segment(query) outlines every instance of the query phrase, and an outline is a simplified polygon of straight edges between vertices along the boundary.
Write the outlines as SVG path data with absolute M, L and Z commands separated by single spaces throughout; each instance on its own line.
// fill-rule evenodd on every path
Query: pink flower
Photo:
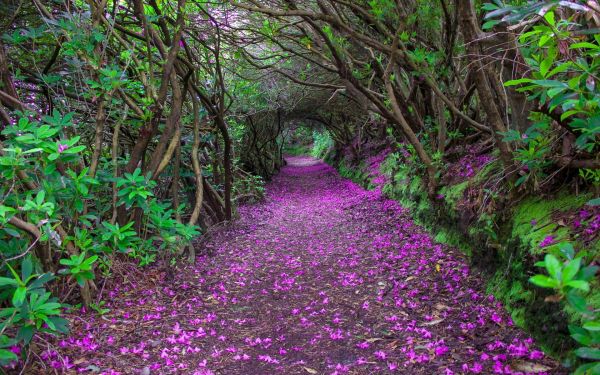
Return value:
M 59 143 L 57 149 L 58 149 L 58 153 L 62 153 L 69 148 L 69 146 L 65 144 Z M 84 312 L 83 310 L 82 312 Z
M 374 352 L 375 357 L 376 357 L 381 360 L 385 360 L 387 356 L 385 352 L 380 350 L 381 351 L 378 351 Z
M 471 368 L 471 371 L 474 373 L 481 373 L 483 371 L 483 367 L 479 362 L 475 362 Z
M 552 245 L 554 242 L 554 237 L 551 235 L 547 236 L 546 236 L 543 241 L 540 242 L 539 247 L 543 248 Z
M 500 324 L 502 322 L 502 318 L 495 312 L 493 312 L 490 318 L 492 321 L 498 324 Z
M 448 352 L 449 350 L 449 348 L 443 344 L 439 345 L 440 346 L 435 347 L 434 352 L 437 357 L 441 356 Z
M 533 360 L 539 359 L 541 359 L 544 357 L 544 353 L 540 351 L 536 350 L 534 350 L 530 353 L 529 358 Z
M 364 342 L 357 344 L 357 347 L 362 349 L 366 349 L 369 348 L 370 345 L 369 344 L 367 341 L 364 341 Z

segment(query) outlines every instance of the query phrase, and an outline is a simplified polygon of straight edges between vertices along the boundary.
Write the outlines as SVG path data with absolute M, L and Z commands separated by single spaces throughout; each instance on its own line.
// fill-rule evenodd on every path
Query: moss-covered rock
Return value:
M 552 214 L 558 211 L 566 211 L 580 207 L 586 203 L 592 196 L 586 195 L 575 196 L 563 193 L 551 199 L 536 197 L 530 197 L 526 198 L 515 207 L 512 222 L 512 237 L 518 238 L 530 248 L 533 254 L 541 254 L 540 243 L 549 236 L 552 236 L 557 242 L 568 238 L 568 228 L 561 226 L 553 220 Z M 553 251 L 555 247 L 552 245 L 544 249 L 544 252 Z

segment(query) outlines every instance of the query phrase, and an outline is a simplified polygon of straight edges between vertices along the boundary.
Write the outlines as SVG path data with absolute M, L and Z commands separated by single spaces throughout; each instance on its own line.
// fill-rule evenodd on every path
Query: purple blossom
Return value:
M 438 346 L 435 347 L 434 352 L 436 356 L 437 357 L 441 356 L 445 354 L 449 351 L 449 348 L 445 345 L 443 343 Z
M 540 242 L 539 247 L 543 248 L 551 245 L 554 244 L 555 239 L 554 238 L 552 235 L 548 235 Z
M 387 354 L 383 351 L 379 350 L 379 351 L 374 352 L 375 357 L 381 360 L 385 360 L 387 358 Z

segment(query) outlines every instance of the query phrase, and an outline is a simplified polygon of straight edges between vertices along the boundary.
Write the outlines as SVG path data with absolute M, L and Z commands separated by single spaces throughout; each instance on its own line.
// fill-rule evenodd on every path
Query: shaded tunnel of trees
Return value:
M 508 210 L 525 197 L 548 194 L 564 189 L 597 198 L 600 186 L 600 53 L 600 6 L 597 1 L 300 0 L 56 0 L 3 0 L 0 7 L 0 221 L 2 329 L 1 338 L 12 345 L 28 343 L 44 323 L 52 331 L 64 331 L 66 323 L 54 307 L 41 318 L 32 311 L 31 296 L 52 292 L 51 302 L 95 303 L 116 261 L 132 260 L 142 267 L 158 261 L 167 269 L 172 259 L 196 259 L 194 240 L 235 219 L 238 204 L 262 199 L 265 183 L 285 165 L 286 148 L 299 126 L 314 129 L 332 139 L 327 161 L 357 165 L 384 148 L 403 153 L 397 164 L 410 163 L 432 200 L 451 184 L 447 166 L 466 157 L 487 156 L 495 162 L 479 201 L 491 210 Z M 547 283 L 541 286 L 560 288 L 561 299 L 575 295 L 578 287 Z M 594 251 L 582 258 L 581 267 L 595 265 Z M 598 352 L 597 330 L 590 324 L 591 346 Z M 593 282 L 595 269 L 586 268 L 581 282 Z M 15 359 L 7 350 L 0 349 L 6 361 Z M 585 303 L 577 298 L 575 304 L 585 310 Z M 565 267 L 573 258 L 560 260 Z

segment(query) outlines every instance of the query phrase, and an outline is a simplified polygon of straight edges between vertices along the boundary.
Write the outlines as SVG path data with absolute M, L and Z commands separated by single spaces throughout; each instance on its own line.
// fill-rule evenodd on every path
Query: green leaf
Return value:
M 33 269 L 33 265 L 32 263 L 31 256 L 27 256 L 23 261 L 21 265 L 21 270 L 22 280 L 27 280 L 32 273 Z
M 573 280 L 565 284 L 567 286 L 585 291 L 589 291 L 589 283 L 583 280 Z
M 588 281 L 592 279 L 595 275 L 599 268 L 598 266 L 586 266 L 581 269 L 581 274 L 579 278 Z
M 547 94 L 550 98 L 553 98 L 560 93 L 567 89 L 566 87 L 559 87 L 557 88 L 548 89 Z M 559 103 L 560 105 L 560 102 Z
M 568 259 L 573 259 L 574 257 L 575 252 L 572 244 L 568 242 L 563 242 L 558 244 L 561 253 Z
M 590 321 L 583 324 L 583 328 L 589 331 L 600 331 L 600 322 L 596 321 Z
M 84 206 L 84 204 L 82 200 L 78 198 L 77 197 L 74 201 L 74 206 L 78 213 L 79 211 L 79 213 L 83 212 Z
M 0 277 L 0 287 L 9 286 L 14 286 L 14 287 L 18 286 L 18 282 L 14 279 L 5 277 Z
M 600 374 L 600 363 L 594 362 L 590 363 L 587 363 L 580 366 L 575 370 L 574 375 L 591 375 L 589 374 L 595 375 Z
M 79 273 L 78 273 L 74 275 L 74 276 L 76 280 L 79 285 L 80 286 L 84 286 L 85 282 L 86 279 Z
M 581 42 L 579 43 L 575 43 L 569 46 L 569 49 L 573 49 L 584 48 L 591 49 L 600 50 L 600 45 L 595 44 L 587 42 Z
M 24 286 L 23 282 L 16 271 L 14 269 L 8 262 L 6 265 L 8 267 L 14 278 L 17 282 L 20 285 Z
M 19 329 L 17 335 L 17 339 L 24 342 L 25 344 L 29 344 L 29 343 L 33 337 L 35 330 L 34 326 L 28 325 L 24 326 Z
M 55 279 L 55 276 L 51 273 L 46 273 L 37 277 L 29 286 L 29 290 L 33 290 L 37 288 L 41 288 L 46 283 Z
M 577 258 L 568 262 L 568 264 L 563 268 L 562 273 L 562 282 L 566 284 L 567 283 L 573 279 L 573 278 L 578 272 L 580 268 L 581 264 L 581 258 Z
M 71 258 L 67 259 L 66 258 L 64 259 L 59 260 L 58 262 L 64 266 L 71 266 L 77 264 L 77 258 L 75 255 L 71 255 Z
M 507 86 L 512 86 L 519 85 L 523 83 L 529 83 L 533 81 L 532 79 L 526 78 L 520 78 L 522 79 L 511 80 L 504 82 L 504 86 L 509 87 Z
M 545 78 L 547 77 L 549 70 L 552 65 L 554 61 L 552 56 L 547 56 L 540 64 L 540 74 Z
M 38 205 L 42 205 L 44 202 L 45 196 L 46 194 L 44 190 L 40 190 L 37 195 L 35 200 L 37 204 Z
M 49 317 L 49 321 L 50 319 L 56 327 L 56 331 L 67 334 L 69 330 L 69 321 L 63 318 L 58 317 L 56 316 L 52 316 L 54 317 Z
M 577 342 L 583 345 L 584 346 L 590 346 L 592 342 L 592 338 L 590 337 L 589 332 L 584 329 L 580 327 L 569 325 L 569 330 L 571 334 L 570 336 Z
M 566 296 L 567 302 L 578 312 L 582 314 L 589 314 L 590 312 L 587 308 L 587 304 L 585 298 L 581 297 L 576 290 L 571 290 Z
M 535 275 L 529 279 L 530 282 L 538 286 L 545 288 L 555 288 L 559 285 L 557 280 L 551 278 L 544 275 Z
M 532 82 L 537 85 L 539 86 L 552 88 L 553 87 L 568 87 L 566 84 L 561 81 L 553 80 L 533 80 Z
M 486 3 L 481 6 L 482 9 L 487 11 L 491 11 L 499 9 L 500 8 L 496 5 L 492 3 Z
M 557 258 L 554 255 L 550 254 L 546 254 L 544 261 L 545 263 L 546 269 L 551 276 L 555 279 L 559 280 L 561 279 L 560 275 L 561 271 L 561 264 Z
M 488 30 L 492 28 L 496 25 L 500 23 L 502 21 L 498 20 L 491 20 L 486 22 L 482 25 L 482 29 L 484 30 Z
M 86 146 L 82 145 L 78 146 L 77 146 L 70 148 L 69 148 L 62 152 L 65 154 L 75 154 L 85 150 Z
M 584 348 L 579 348 L 575 350 L 576 355 L 582 358 L 597 360 L 600 360 L 600 349 L 587 347 L 582 347 Z
M 591 200 L 586 203 L 586 205 L 593 206 L 600 206 L 600 197 Z
M 555 21 L 555 16 L 553 11 L 549 11 L 544 15 L 544 19 L 548 22 L 549 25 L 554 26 L 555 26 L 556 22 Z
M 567 62 L 559 65 L 550 71 L 546 77 L 547 78 L 549 78 L 555 75 L 556 74 L 564 72 L 570 68 L 572 64 L 571 62 Z
M 571 334 L 571 338 L 576 341 L 582 345 L 591 345 L 592 343 L 592 339 L 590 336 L 579 334 L 581 333 L 573 333 L 575 334 Z
M 20 238 L 21 236 L 21 234 L 17 231 L 11 228 L 2 228 L 2 230 L 9 234 L 11 236 L 16 238 Z
M 53 322 L 48 319 L 47 317 L 43 317 L 42 320 L 47 324 L 49 329 L 53 331 L 57 330 L 56 329 Z
M 6 365 L 10 363 L 12 361 L 16 361 L 18 358 L 15 353 L 9 350 L 4 349 L 0 349 L 0 364 Z
M 16 307 L 17 307 L 21 306 L 25 299 L 27 292 L 27 288 L 24 286 L 19 286 L 15 291 L 13 295 L 12 302 L 12 304 Z
M 84 264 L 90 266 L 98 259 L 98 256 L 96 255 L 94 255 L 86 259 L 83 263 Z

